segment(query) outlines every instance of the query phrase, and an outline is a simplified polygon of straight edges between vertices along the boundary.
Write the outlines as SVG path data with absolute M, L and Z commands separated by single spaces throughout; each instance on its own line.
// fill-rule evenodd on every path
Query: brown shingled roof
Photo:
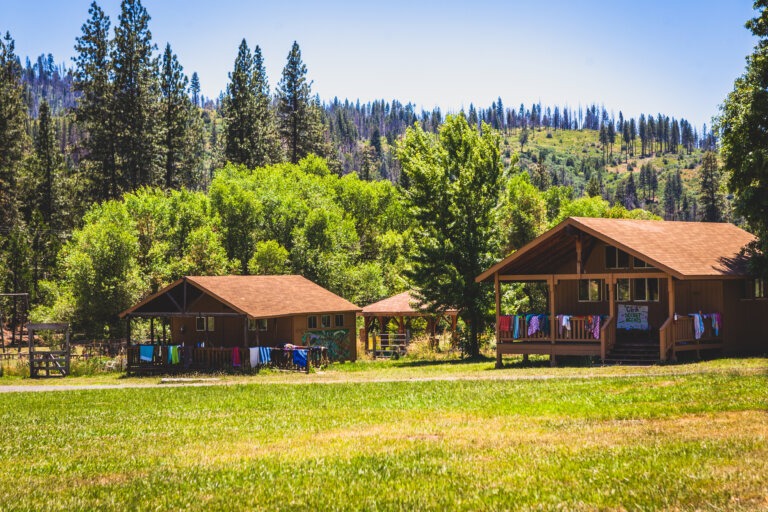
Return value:
M 397 295 L 387 298 L 364 307 L 362 311 L 364 316 L 374 316 L 378 315 L 387 316 L 414 316 L 428 314 L 426 306 L 418 307 L 418 300 L 413 297 L 409 291 L 407 291 Z
M 189 276 L 185 278 L 187 282 L 235 310 L 252 318 L 268 318 L 306 314 L 353 312 L 361 311 L 359 307 L 305 278 L 297 275 L 244 276 L 231 275 L 227 276 Z M 172 288 L 183 283 L 183 279 L 140 302 L 138 305 L 120 314 L 123 316 L 162 295 Z
M 753 235 L 729 223 L 686 222 L 570 217 L 478 276 L 477 281 L 488 279 L 497 271 L 501 271 L 526 255 L 534 253 L 541 242 L 557 236 L 569 226 L 576 228 L 623 250 L 680 279 L 711 278 L 747 275 L 746 260 L 740 253 L 745 246 L 755 239 Z

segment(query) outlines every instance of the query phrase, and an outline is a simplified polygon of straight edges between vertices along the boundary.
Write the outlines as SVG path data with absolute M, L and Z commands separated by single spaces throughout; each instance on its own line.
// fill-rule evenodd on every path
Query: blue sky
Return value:
M 602 103 L 617 115 L 620 109 L 627 116 L 659 112 L 688 119 L 697 126 L 708 123 L 743 68 L 755 41 L 743 24 L 754 15 L 751 0 L 600 0 L 418 1 L 358 2 L 344 1 L 142 0 L 152 18 L 149 27 L 160 50 L 169 41 L 188 75 L 197 70 L 205 96 L 214 96 L 225 88 L 241 38 L 262 48 L 272 88 L 276 85 L 292 42 L 298 40 L 314 91 L 325 99 L 396 99 L 430 109 L 435 105 L 452 112 L 472 103 L 486 107 L 499 96 L 507 107 L 540 101 L 546 105 Z M 21 57 L 52 52 L 56 61 L 71 64 L 74 42 L 87 18 L 90 0 L 0 0 L 0 31 L 10 31 Z M 116 25 L 120 0 L 99 0 L 100 5 Z

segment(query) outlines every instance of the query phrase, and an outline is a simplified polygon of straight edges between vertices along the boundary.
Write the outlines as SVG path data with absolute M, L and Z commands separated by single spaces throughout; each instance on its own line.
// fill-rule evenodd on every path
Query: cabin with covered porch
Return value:
M 576 355 L 595 356 L 606 362 L 641 363 L 675 360 L 683 352 L 717 351 L 723 354 L 752 354 L 768 352 L 768 307 L 764 280 L 750 276 L 742 249 L 755 239 L 753 235 L 729 223 L 703 223 L 571 217 L 562 222 L 478 276 L 477 281 L 494 281 L 496 300 L 497 365 L 501 366 L 502 356 L 508 354 L 545 354 L 555 363 L 557 356 Z M 513 311 L 502 311 L 501 301 L 502 287 L 511 282 L 536 282 L 546 287 L 546 310 L 520 315 Z
M 309 368 L 310 363 L 328 360 L 355 360 L 357 356 L 355 334 L 356 314 L 361 308 L 300 275 L 248 276 L 188 276 L 180 279 L 120 314 L 128 323 L 128 373 L 164 373 L 257 368 L 264 365 Z M 150 339 L 135 339 L 131 334 L 131 323 L 137 319 L 150 319 Z

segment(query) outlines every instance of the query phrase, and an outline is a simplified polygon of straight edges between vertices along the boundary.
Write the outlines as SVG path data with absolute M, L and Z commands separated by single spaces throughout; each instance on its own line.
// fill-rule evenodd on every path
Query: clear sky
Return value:
M 205 96 L 217 96 L 226 86 L 240 40 L 245 37 L 250 47 L 261 45 L 273 91 L 293 40 L 299 42 L 314 90 L 324 101 L 335 97 L 366 101 L 377 99 L 412 101 L 427 110 L 439 105 L 444 111 L 456 111 L 471 104 L 487 106 L 499 96 L 507 107 L 541 101 L 545 106 L 601 103 L 617 115 L 620 109 L 627 116 L 660 112 L 690 121 L 698 127 L 709 122 L 744 67 L 755 41 L 743 24 L 754 15 L 752 0 L 514 0 L 354 2 L 350 1 L 142 0 L 150 15 L 153 39 L 161 50 L 169 41 L 188 75 L 197 70 Z M 75 40 L 80 34 L 91 0 L 0 0 L 0 31 L 10 30 L 22 58 L 52 52 L 57 63 L 71 64 Z M 98 0 L 115 26 L 121 0 Z

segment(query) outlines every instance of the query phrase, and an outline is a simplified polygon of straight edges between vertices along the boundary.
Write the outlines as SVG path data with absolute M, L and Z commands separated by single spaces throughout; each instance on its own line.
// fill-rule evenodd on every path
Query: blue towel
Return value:
M 264 365 L 264 364 L 271 362 L 271 348 L 269 347 L 260 347 L 260 364 Z
M 154 349 L 154 345 L 140 345 L 140 361 L 151 362 L 153 361 Z
M 293 362 L 296 366 L 303 367 L 307 367 L 307 351 L 303 349 L 294 349 L 293 352 Z

